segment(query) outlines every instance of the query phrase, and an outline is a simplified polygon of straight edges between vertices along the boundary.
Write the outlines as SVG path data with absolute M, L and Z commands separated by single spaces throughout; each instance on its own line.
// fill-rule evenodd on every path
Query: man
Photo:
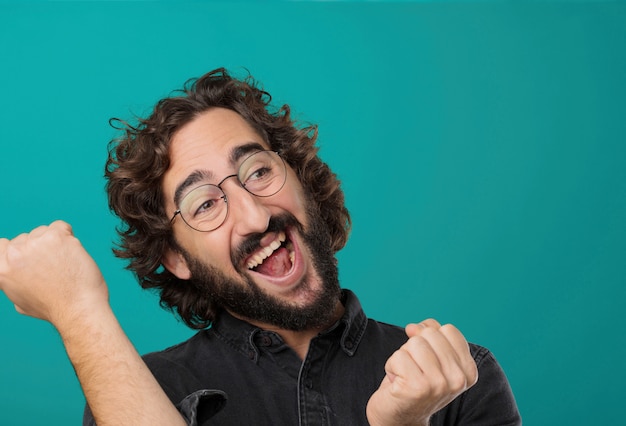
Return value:
M 84 423 L 113 424 L 288 424 L 327 425 L 517 425 L 521 421 L 506 377 L 488 350 L 469 343 L 453 325 L 442 326 L 433 319 L 401 328 L 367 320 L 354 293 L 339 287 L 335 253 L 344 246 L 351 223 L 337 178 L 317 156 L 315 127 L 297 128 L 287 106 L 270 113 L 270 97 L 250 78 L 239 81 L 220 68 L 185 86 L 182 94 L 159 101 L 150 117 L 133 126 L 123 123 L 124 135 L 112 143 L 106 171 L 110 207 L 126 223 L 116 255 L 126 259 L 143 287 L 158 289 L 162 304 L 180 316 L 189 326 L 202 330 L 180 345 L 140 358 L 122 331 L 108 305 L 107 287 L 96 265 L 73 236 L 69 225 L 60 221 L 0 243 L 0 286 L 20 312 L 50 321 L 59 330 L 88 402 Z

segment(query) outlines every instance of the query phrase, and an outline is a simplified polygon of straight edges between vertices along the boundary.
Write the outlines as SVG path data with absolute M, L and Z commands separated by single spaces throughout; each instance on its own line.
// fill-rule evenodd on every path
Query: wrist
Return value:
M 80 331 L 87 327 L 92 323 L 95 325 L 100 321 L 111 317 L 115 319 L 109 304 L 107 285 L 103 280 L 98 284 L 81 287 L 77 286 L 71 289 L 71 294 L 67 294 L 67 297 L 60 297 L 61 301 L 53 305 L 49 310 L 47 319 L 57 330 L 62 336 L 71 335 L 75 330 Z
M 78 340 L 88 339 L 91 335 L 94 337 L 108 329 L 119 328 L 119 324 L 107 300 L 103 300 L 96 303 L 88 303 L 74 304 L 59 311 L 50 321 L 59 333 L 66 346 L 73 344 Z

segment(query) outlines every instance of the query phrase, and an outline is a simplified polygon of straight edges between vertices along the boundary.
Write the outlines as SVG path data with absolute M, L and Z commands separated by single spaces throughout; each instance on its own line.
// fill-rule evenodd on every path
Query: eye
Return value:
M 268 151 L 259 151 L 246 159 L 241 165 L 239 169 L 238 177 L 243 186 L 250 192 L 258 196 L 267 196 L 272 195 L 282 188 L 285 180 L 285 169 L 284 164 L 276 152 Z
M 214 209 L 217 204 L 218 200 L 216 199 L 208 199 L 201 203 L 194 213 L 194 216 L 205 214 L 209 212 L 213 209 Z
M 254 170 L 249 175 L 246 180 L 246 183 L 250 181 L 261 180 L 268 177 L 272 174 L 272 168 L 267 166 L 261 166 Z
M 218 188 L 212 185 L 206 185 L 195 189 L 185 197 L 181 206 L 181 211 L 187 214 L 186 217 L 190 219 L 203 219 L 210 218 L 219 212 L 224 195 Z

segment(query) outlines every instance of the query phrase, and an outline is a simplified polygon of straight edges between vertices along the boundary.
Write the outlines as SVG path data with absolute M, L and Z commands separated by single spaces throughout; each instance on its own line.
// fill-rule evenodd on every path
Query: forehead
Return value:
M 170 143 L 169 152 L 170 164 L 169 168 L 163 177 L 163 190 L 167 205 L 171 204 L 177 187 L 193 174 L 201 173 L 209 179 L 213 177 L 217 180 L 233 172 L 237 158 L 238 149 L 255 143 L 264 149 L 269 149 L 268 145 L 260 135 L 237 113 L 231 110 L 220 108 L 214 108 L 203 113 L 175 133 Z

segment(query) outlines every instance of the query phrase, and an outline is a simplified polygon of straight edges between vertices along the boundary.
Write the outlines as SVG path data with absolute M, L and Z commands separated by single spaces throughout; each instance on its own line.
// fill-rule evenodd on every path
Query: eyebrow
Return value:
M 187 178 L 176 187 L 174 195 L 174 203 L 177 209 L 184 193 L 189 187 L 201 182 L 215 179 L 215 174 L 209 170 L 203 169 L 201 170 L 195 170 L 187 176 Z M 254 152 L 262 151 L 266 149 L 258 142 L 250 142 L 234 147 L 231 151 L 229 157 L 229 164 L 234 167 L 242 158 L 247 156 Z

